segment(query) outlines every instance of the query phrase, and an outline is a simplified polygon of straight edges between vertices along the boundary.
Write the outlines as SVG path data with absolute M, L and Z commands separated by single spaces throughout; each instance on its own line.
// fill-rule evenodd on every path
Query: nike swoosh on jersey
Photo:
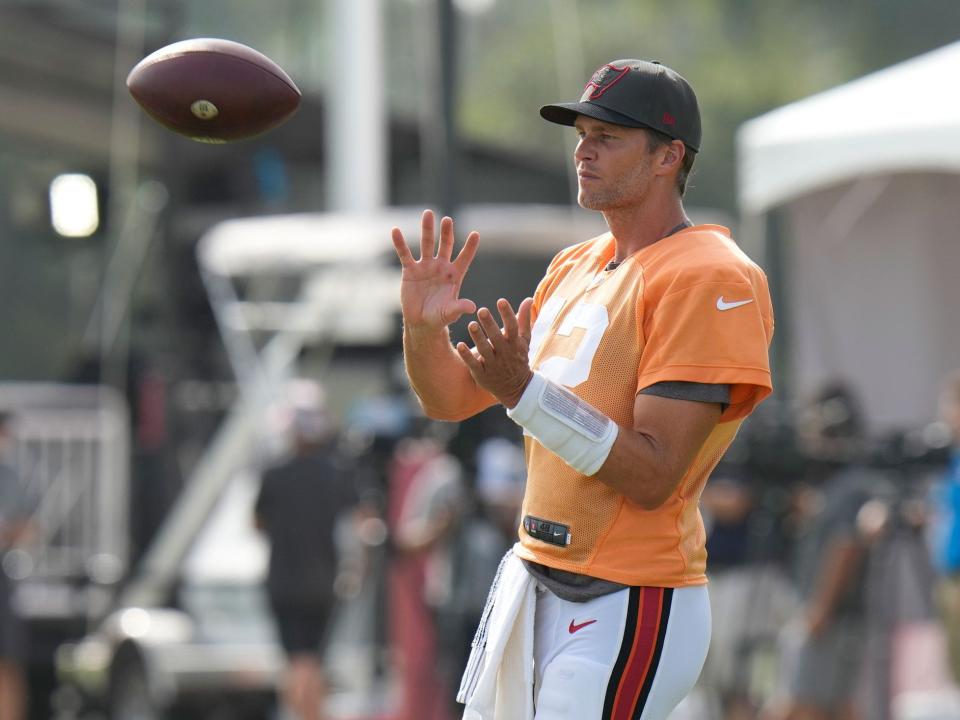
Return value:
M 716 306 L 719 311 L 724 311 L 739 307 L 753 302 L 752 298 L 747 300 L 728 302 L 724 301 L 722 294 L 717 300 Z
M 571 620 L 568 630 L 570 634 L 574 634 L 581 629 L 598 621 L 594 618 L 593 620 L 589 620 L 579 624 L 575 624 L 574 620 Z

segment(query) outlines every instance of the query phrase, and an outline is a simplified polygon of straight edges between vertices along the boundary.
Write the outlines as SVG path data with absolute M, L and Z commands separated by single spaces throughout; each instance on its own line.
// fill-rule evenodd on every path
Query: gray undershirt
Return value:
M 630 586 L 582 574 L 556 569 L 536 562 L 522 560 L 529 573 L 555 595 L 564 600 L 574 602 L 584 602 L 625 589 Z M 674 399 L 695 401 L 721 404 L 724 409 L 729 405 L 731 387 L 727 384 L 712 384 L 678 381 L 664 381 L 645 388 L 639 393 Z

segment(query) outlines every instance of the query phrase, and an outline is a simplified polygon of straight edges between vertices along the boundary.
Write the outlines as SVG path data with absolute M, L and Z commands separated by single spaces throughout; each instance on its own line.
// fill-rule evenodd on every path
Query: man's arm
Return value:
M 414 259 L 400 230 L 393 228 L 392 239 L 402 267 L 401 300 L 404 328 L 403 336 L 404 360 L 410 382 L 428 416 L 445 420 L 460 420 L 475 414 L 496 402 L 494 397 L 478 386 L 451 346 L 448 326 L 464 314 L 475 310 L 475 305 L 471 300 L 459 298 L 460 286 L 478 247 L 479 235 L 475 232 L 470 233 L 456 259 L 451 260 L 454 243 L 453 220 L 446 216 L 441 222 L 439 247 L 435 256 L 435 215 L 428 210 L 422 214 L 421 227 L 420 260 Z
M 635 398 L 633 427 L 621 427 L 566 389 L 530 370 L 527 357 L 531 333 L 529 299 L 524 301 L 516 314 L 506 300 L 500 299 L 497 306 L 504 326 L 499 327 L 488 309 L 482 307 L 467 328 L 475 344 L 473 350 L 461 342 L 455 349 L 475 380 L 509 410 L 511 417 L 547 447 L 576 469 L 599 480 L 645 509 L 654 510 L 667 500 L 687 471 L 721 417 L 721 404 L 665 398 L 641 393 Z
M 722 412 L 720 404 L 666 398 L 642 393 L 635 398 L 633 428 L 627 429 L 622 426 L 606 460 L 594 477 L 647 510 L 655 509 L 668 499 L 687 471 L 716 425 Z
M 410 384 L 419 399 L 424 411 L 429 417 L 440 420 L 458 421 L 472 416 L 494 404 L 497 399 L 478 386 L 452 347 L 448 330 L 444 327 L 437 330 L 424 330 L 409 327 L 405 322 L 403 336 L 404 360 Z

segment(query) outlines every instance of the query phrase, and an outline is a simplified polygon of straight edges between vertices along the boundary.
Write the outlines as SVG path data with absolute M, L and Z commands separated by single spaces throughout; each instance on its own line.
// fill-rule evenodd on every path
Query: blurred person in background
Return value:
M 560 251 L 533 295 L 514 308 L 506 298 L 497 302 L 499 317 L 458 294 L 479 244 L 479 233 L 471 232 L 454 260 L 454 221 L 441 219 L 438 245 L 434 213 L 423 213 L 417 261 L 398 227 L 391 234 L 402 268 L 403 343 L 410 382 L 429 417 L 460 421 L 499 403 L 524 430 L 528 471 L 519 541 L 502 562 L 478 636 L 459 695 L 473 717 L 556 718 L 563 707 L 567 717 L 665 717 L 693 687 L 709 647 L 710 621 L 703 528 L 697 502 L 707 478 L 730 444 L 742 422 L 771 391 L 768 350 L 774 327 L 766 277 L 720 226 L 693 225 L 682 206 L 687 179 L 701 140 L 699 108 L 692 88 L 679 74 L 657 62 L 629 59 L 606 63 L 591 76 L 578 102 L 546 105 L 539 112 L 545 120 L 574 128 L 580 206 L 602 213 L 610 231 Z M 474 345 L 452 344 L 448 326 L 465 314 L 477 312 L 466 328 Z
M 960 370 L 955 370 L 946 377 L 939 398 L 940 418 L 948 430 L 951 438 L 951 447 L 949 463 L 945 472 L 932 489 L 931 500 L 930 532 L 934 563 L 939 575 L 937 586 L 937 598 L 946 634 L 951 673 L 955 682 L 960 682 Z
M 472 490 L 468 507 L 454 534 L 452 554 L 453 563 L 452 590 L 447 602 L 441 609 L 439 620 L 441 640 L 441 662 L 452 688 L 457 685 L 467 663 L 472 639 L 481 618 L 487 594 L 503 555 L 515 541 L 519 523 L 526 472 L 523 449 L 517 440 L 504 437 L 502 433 L 513 430 L 487 416 L 494 428 L 486 427 L 488 433 L 473 449 L 472 462 L 464 463 L 473 476 Z M 453 704 L 456 716 L 463 710 Z M 451 704 L 455 700 L 451 692 Z
M 26 717 L 26 691 L 25 664 L 27 660 L 27 637 L 22 621 L 13 605 L 13 581 L 8 573 L 7 553 L 14 547 L 28 539 L 33 531 L 32 515 L 34 507 L 33 497 L 23 485 L 12 460 L 13 438 L 11 432 L 12 416 L 0 411 L 0 562 L 0 644 L 0 720 L 21 720 Z
M 338 566 L 338 557 L 335 534 L 338 521 L 358 503 L 358 497 L 351 470 L 337 449 L 335 424 L 325 405 L 322 387 L 305 379 L 290 386 L 286 419 L 292 439 L 291 453 L 278 464 L 264 471 L 255 508 L 255 524 L 268 537 L 270 548 L 267 590 L 282 645 L 288 657 L 288 667 L 281 692 L 283 705 L 299 720 L 323 720 L 327 688 L 322 666 L 325 633 L 337 600 L 334 590 Z
M 864 669 L 867 611 L 866 586 L 869 548 L 875 538 L 865 530 L 860 515 L 885 479 L 866 465 L 865 421 L 852 391 L 843 383 L 830 383 L 823 388 L 798 418 L 799 442 L 809 462 L 809 474 L 796 496 L 796 533 L 794 554 L 794 578 L 800 601 L 799 616 L 783 631 L 782 694 L 768 710 L 767 717 L 783 720 L 854 720 L 863 716 L 860 707 Z
M 505 550 L 515 541 L 520 515 L 526 479 L 526 468 L 523 447 L 518 441 L 498 436 L 486 439 L 477 449 L 477 466 L 476 489 L 477 497 L 486 517 L 498 534 Z
M 742 464 L 721 462 L 701 495 L 701 505 L 707 530 L 706 544 L 709 562 L 711 616 L 722 620 L 713 625 L 711 644 L 697 688 L 703 694 L 709 717 L 728 720 L 746 720 L 754 717 L 766 691 L 754 677 L 757 653 L 766 653 L 774 644 L 779 630 L 795 610 L 795 595 L 781 567 L 780 544 L 772 534 L 776 519 L 759 496 L 772 490 L 755 486 L 750 475 L 752 469 Z
M 437 423 L 427 423 L 423 431 L 398 443 L 389 472 L 389 493 L 387 522 L 393 552 L 389 572 L 389 626 L 401 695 L 400 706 L 394 720 L 445 720 L 450 717 L 448 699 L 451 691 L 440 665 L 440 642 L 437 624 L 437 609 L 448 604 L 452 589 L 452 539 L 465 513 L 466 497 L 461 463 L 447 451 L 448 429 Z
M 750 532 L 749 523 L 755 500 L 749 487 L 736 472 L 721 463 L 701 495 L 701 506 L 707 533 L 706 547 L 710 565 L 710 600 L 712 617 L 725 619 L 713 625 L 710 648 L 696 687 L 708 694 L 708 702 L 718 703 L 713 709 L 716 717 L 734 720 L 750 717 L 749 704 L 740 676 L 745 670 L 739 646 L 744 636 L 744 627 L 752 618 L 743 610 L 751 605 L 752 584 L 748 574 Z

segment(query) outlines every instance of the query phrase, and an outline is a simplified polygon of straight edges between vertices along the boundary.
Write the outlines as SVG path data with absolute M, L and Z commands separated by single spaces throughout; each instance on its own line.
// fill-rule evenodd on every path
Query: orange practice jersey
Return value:
M 534 325 L 530 351 L 531 367 L 568 388 L 622 426 L 632 428 L 635 397 L 645 387 L 664 381 L 728 384 L 731 389 L 730 405 L 670 498 L 656 510 L 645 510 L 594 478 L 579 473 L 527 435 L 526 440 L 528 475 L 523 514 L 569 526 L 570 540 L 566 546 L 548 544 L 520 530 L 521 557 L 552 567 L 631 585 L 678 587 L 706 583 L 705 531 L 697 503 L 708 477 L 730 444 L 743 420 L 772 389 L 767 352 L 773 331 L 772 309 L 766 279 L 761 269 L 739 249 L 723 226 L 701 225 L 678 232 L 630 255 L 613 272 L 603 269 L 614 256 L 615 242 L 609 233 L 562 251 L 552 262 L 534 297 Z

